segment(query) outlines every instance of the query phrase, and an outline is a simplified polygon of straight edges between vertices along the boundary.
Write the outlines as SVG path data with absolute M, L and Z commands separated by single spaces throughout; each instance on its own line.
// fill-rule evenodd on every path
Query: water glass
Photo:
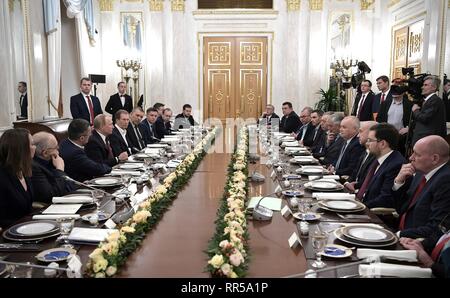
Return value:
M 104 195 L 103 191 L 99 190 L 94 190 L 91 192 L 93 199 L 94 203 L 96 204 L 97 212 L 98 213 L 100 209 L 101 201 L 104 196 Z
M 316 254 L 316 259 L 311 265 L 315 268 L 322 268 L 326 266 L 326 262 L 325 264 L 321 259 L 321 254 L 323 251 L 328 239 L 328 235 L 325 232 L 318 229 L 311 233 L 311 243 L 314 250 Z
M 57 241 L 63 241 L 64 243 L 63 247 L 69 248 L 73 248 L 73 246 L 69 244 L 68 237 L 74 226 L 74 222 L 75 222 L 74 218 L 68 217 L 61 217 L 63 218 L 58 218 L 57 221 L 59 223 L 61 236 L 59 237 L 58 237 Z
M 32 278 L 33 268 L 31 267 L 16 265 L 15 266 L 11 268 L 11 271 L 10 278 Z M 24 263 L 28 265 L 32 264 L 29 262 Z

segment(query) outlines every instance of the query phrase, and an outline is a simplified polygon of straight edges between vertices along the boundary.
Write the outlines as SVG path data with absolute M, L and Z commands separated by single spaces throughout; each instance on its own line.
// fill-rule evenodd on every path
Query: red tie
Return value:
M 381 98 L 381 103 L 383 103 L 385 99 L 385 95 L 383 92 Z
M 94 111 L 92 102 L 90 98 L 90 96 L 86 96 L 87 100 L 88 100 L 88 104 L 90 116 L 91 121 L 90 122 L 91 126 L 93 126 L 94 122 L 95 115 L 94 117 Z
M 361 115 L 363 108 L 365 97 L 367 95 L 363 95 L 361 99 L 361 102 L 357 117 L 358 117 L 359 120 L 361 117 Z
M 400 220 L 399 229 L 399 230 L 403 230 L 404 228 L 406 216 L 409 211 L 415 203 L 419 195 L 425 186 L 426 184 L 426 180 L 425 176 L 423 176 L 413 196 L 407 209 L 402 215 Z
M 450 241 L 450 237 L 448 237 L 440 242 L 436 245 L 432 252 L 431 257 L 434 261 L 437 261 L 439 257 L 441 251 L 447 242 Z
M 379 164 L 378 160 L 374 160 L 371 166 L 369 171 L 366 176 L 364 181 L 356 196 L 356 197 L 358 200 L 362 200 L 370 182 L 374 175 L 375 171 Z

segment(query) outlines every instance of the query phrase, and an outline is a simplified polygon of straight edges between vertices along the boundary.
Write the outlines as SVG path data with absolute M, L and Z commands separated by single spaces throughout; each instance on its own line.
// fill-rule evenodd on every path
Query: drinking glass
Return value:
M 98 213 L 100 211 L 101 201 L 104 196 L 104 193 L 100 190 L 94 190 L 91 192 L 93 199 L 93 200 L 96 205 L 96 212 Z
M 311 240 L 312 246 L 316 254 L 316 259 L 311 265 L 315 268 L 322 268 L 326 266 L 326 262 L 325 264 L 321 259 L 321 253 L 322 253 L 327 242 L 328 236 L 325 232 L 318 229 L 309 235 L 311 235 Z
M 74 218 L 66 217 L 61 217 L 63 218 L 58 218 L 57 221 L 59 223 L 60 229 L 60 237 L 58 237 L 57 241 L 63 241 L 64 244 L 60 247 L 70 248 L 74 248 L 73 247 L 69 242 L 68 237 L 74 226 L 74 222 L 75 222 Z
M 144 158 L 144 163 L 145 173 L 147 174 L 149 171 L 152 161 L 152 160 L 149 156 L 148 158 Z
M 31 267 L 16 265 L 12 267 L 11 270 L 10 278 L 32 278 L 33 268 Z M 24 263 L 28 265 L 32 264 L 29 262 Z
M 305 220 L 306 218 L 306 214 L 309 212 L 310 208 L 310 203 L 309 199 L 307 199 L 303 198 L 298 201 L 298 210 L 301 214 L 302 215 L 302 219 Z

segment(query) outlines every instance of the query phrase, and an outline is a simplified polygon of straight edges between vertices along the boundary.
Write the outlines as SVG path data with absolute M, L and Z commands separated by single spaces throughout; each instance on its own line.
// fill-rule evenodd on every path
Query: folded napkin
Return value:
M 48 215 L 38 214 L 40 215 L 35 215 L 31 218 L 34 220 L 52 220 L 60 218 L 71 218 L 75 219 L 75 220 L 80 218 L 80 216 L 79 214 L 67 215 L 58 215 L 54 214 Z
M 111 175 L 116 176 L 120 176 L 126 174 L 128 174 L 134 176 L 141 176 L 142 173 L 138 171 L 123 170 L 117 169 L 115 169 L 111 171 Z
M 281 140 L 285 142 L 291 142 L 295 141 L 295 137 L 289 136 L 284 136 L 286 137 L 282 137 Z
M 298 147 L 300 146 L 298 142 L 299 141 L 292 141 L 290 142 L 284 142 L 283 141 L 282 146 L 291 147 Z
M 374 227 L 382 229 L 385 228 L 380 225 L 371 223 L 345 223 L 339 222 L 339 224 L 346 227 L 353 226 L 361 226 Z
M 341 178 L 337 175 L 325 175 L 321 177 L 324 179 L 330 180 L 334 180 L 332 181 L 337 180 L 338 180 Z M 309 180 L 312 181 L 312 180 L 316 180 L 321 176 L 309 176 Z
M 52 199 L 52 203 L 57 204 L 64 204 L 89 203 L 93 203 L 93 199 L 92 197 L 84 196 L 80 195 L 82 196 L 78 196 L 58 197 L 53 197 Z
M 314 192 L 316 193 L 312 193 L 312 197 L 317 199 L 318 200 L 328 200 L 330 199 L 335 200 L 355 200 L 355 194 L 341 193 L 331 193 L 333 192 L 328 193 Z
M 89 228 L 83 228 L 76 227 L 75 226 L 68 237 L 69 240 L 75 241 L 96 242 L 100 242 L 104 240 L 108 235 L 117 230 L 111 229 Z
M 399 265 L 395 264 L 379 263 L 368 264 L 370 265 L 363 264 L 359 265 L 359 274 L 362 276 L 390 276 L 410 278 L 429 278 L 432 276 L 432 272 L 430 268 L 422 268 L 417 266 Z
M 417 256 L 417 252 L 414 250 L 382 250 L 372 249 L 358 248 L 357 251 L 357 256 L 359 259 L 363 259 L 367 257 L 372 256 L 386 257 L 390 259 L 393 259 L 401 261 L 416 262 L 418 261 Z
M 315 160 L 317 161 L 317 159 L 316 159 L 312 156 L 295 156 L 294 159 L 297 160 Z

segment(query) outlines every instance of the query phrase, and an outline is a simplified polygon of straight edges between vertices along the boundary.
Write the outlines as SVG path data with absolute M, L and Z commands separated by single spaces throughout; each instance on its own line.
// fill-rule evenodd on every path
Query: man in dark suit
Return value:
M 419 140 L 414 144 L 413 153 L 410 158 L 411 163 L 403 165 L 400 171 L 394 181 L 393 192 L 393 197 L 396 210 L 400 214 L 399 237 L 418 238 L 425 238 L 432 234 L 444 217 L 450 210 L 450 185 L 449 146 L 443 138 L 435 135 L 430 135 Z
M 361 93 L 358 93 L 355 99 L 354 105 L 353 106 L 351 115 L 356 116 L 361 121 L 370 121 L 374 119 L 372 109 L 373 105 L 374 95 L 371 90 L 372 84 L 370 80 L 364 80 L 361 84 Z
M 369 166 L 375 158 L 375 156 L 371 154 L 369 150 L 367 141 L 369 132 L 369 129 L 378 123 L 374 121 L 365 121 L 360 123 L 360 127 L 358 136 L 360 144 L 366 149 L 361 155 L 356 166 L 346 182 L 345 181 L 344 185 L 349 192 L 354 193 L 356 189 L 360 188 L 364 180 L 368 170 Z
M 113 125 L 111 116 L 107 116 L 103 114 L 97 116 L 94 121 L 94 129 L 90 138 L 88 142 L 85 147 L 85 150 L 88 157 L 94 161 L 99 163 L 103 163 L 111 167 L 117 164 L 121 161 L 126 161 L 128 158 L 128 152 L 122 152 L 117 155 L 114 154 L 108 137 L 112 134 L 113 129 Z
M 155 125 L 156 138 L 161 139 L 166 135 L 172 134 L 171 133 L 172 129 L 171 127 L 170 120 L 172 116 L 172 110 L 169 108 L 165 108 L 163 111 L 162 115 L 156 120 Z
M 106 106 L 105 107 L 105 111 L 111 114 L 113 118 L 113 123 L 115 123 L 115 115 L 118 110 L 124 110 L 128 112 L 130 114 L 133 108 L 133 104 L 131 96 L 127 95 L 126 92 L 127 87 L 125 82 L 119 82 L 117 86 L 118 88 L 118 93 L 115 94 L 111 96 Z
M 359 143 L 358 134 L 360 126 L 359 120 L 354 116 L 348 116 L 342 120 L 340 127 L 340 137 L 345 141 L 341 149 L 337 159 L 331 163 L 329 167 L 329 171 L 341 176 L 342 175 L 351 175 L 351 174 L 356 166 L 360 157 L 364 150 L 364 147 Z
M 424 79 L 424 83 L 422 87 L 422 94 L 425 98 L 421 108 L 418 104 L 414 104 L 412 108 L 413 114 L 413 119 L 415 123 L 415 127 L 413 132 L 412 141 L 413 146 L 419 139 L 429 135 L 438 135 L 445 138 L 447 134 L 445 108 L 444 102 L 436 94 L 437 91 L 440 85 L 440 79 L 435 76 L 428 76 Z
M 68 134 L 69 138 L 63 141 L 60 145 L 60 152 L 61 156 L 64 160 L 65 166 L 65 172 L 72 178 L 78 181 L 83 181 L 91 179 L 95 177 L 101 176 L 111 172 L 111 167 L 105 164 L 96 162 L 87 157 L 84 147 L 88 142 L 92 132 L 89 122 L 83 119 L 74 119 L 70 124 L 68 128 Z
M 51 203 L 54 196 L 62 196 L 74 190 L 76 187 L 62 177 L 66 175 L 64 172 L 65 165 L 63 160 L 59 155 L 59 149 L 58 142 L 52 134 L 45 132 L 39 132 L 33 135 L 33 142 L 36 147 L 36 152 L 32 164 L 32 175 L 31 179 L 36 200 L 40 202 Z
M 320 137 L 316 138 L 313 144 L 310 148 L 312 153 L 315 154 L 321 154 L 325 149 L 327 143 L 328 123 L 329 119 L 333 114 L 333 112 L 326 112 L 321 115 L 320 119 L 320 123 L 319 125 L 322 132 L 319 136 Z
M 152 107 L 147 109 L 146 114 L 146 119 L 143 120 L 139 125 L 140 128 L 143 133 L 143 138 L 146 144 L 151 144 L 156 143 L 160 141 L 161 140 L 157 138 L 156 132 L 156 128 L 155 124 L 157 119 L 158 119 L 158 109 Z
M 312 123 L 311 122 L 311 115 L 312 111 L 313 111 L 311 107 L 306 107 L 301 111 L 299 119 L 301 123 L 301 127 L 296 130 L 292 135 L 293 136 L 298 140 L 300 144 L 304 145 L 309 144 L 306 146 L 311 145 L 313 136 L 314 134 L 314 128 Z
M 279 122 L 279 116 L 274 112 L 275 108 L 272 104 L 268 104 L 267 103 L 265 112 L 262 114 L 261 119 L 265 119 L 267 125 L 270 126 L 271 124 L 272 119 L 278 119 Z M 259 120 L 258 118 L 258 122 L 259 124 Z
M 81 91 L 80 93 L 70 98 L 70 108 L 73 119 L 84 119 L 89 122 L 92 127 L 94 123 L 94 118 L 98 115 L 103 113 L 99 99 L 95 96 L 90 94 L 92 86 L 92 81 L 88 78 L 82 78 L 80 83 L 80 87 Z
M 296 132 L 301 125 L 301 122 L 298 116 L 293 110 L 292 103 L 290 102 L 284 102 L 282 105 L 283 116 L 281 119 L 280 126 L 279 128 L 280 132 L 291 133 Z
M 127 135 L 129 139 L 129 144 L 133 153 L 137 153 L 146 147 L 145 139 L 143 138 L 144 134 L 139 124 L 141 123 L 144 113 L 141 107 L 137 106 L 139 107 L 134 108 L 130 115 L 130 121 L 127 130 Z
M 112 133 L 109 137 L 110 144 L 113 152 L 113 156 L 118 156 L 123 152 L 127 153 L 127 157 L 132 154 L 129 137 L 128 138 L 128 133 L 127 129 L 129 125 L 129 113 L 124 110 L 118 110 L 115 115 L 116 119 L 116 123 L 113 129 Z
M 445 105 L 446 111 L 446 121 L 449 122 L 450 122 L 450 80 L 447 79 L 447 76 L 444 80 L 444 85 L 443 87 L 444 91 L 443 96 L 443 100 Z
M 311 114 L 311 122 L 313 129 L 311 134 L 312 136 L 307 142 L 303 141 L 303 145 L 312 148 L 316 147 L 321 145 L 319 143 L 323 140 L 321 136 L 325 133 L 324 132 L 321 127 L 320 122 L 321 124 L 321 118 L 323 114 L 323 112 L 319 110 L 313 110 Z
M 376 158 L 369 167 L 367 174 L 356 196 L 360 200 L 369 208 L 381 207 L 390 208 L 394 207 L 394 203 L 392 200 L 392 187 L 396 176 L 405 160 L 401 153 L 395 150 L 397 145 L 399 136 L 397 130 L 391 125 L 386 123 L 382 123 L 371 127 L 369 133 L 367 141 L 370 153 Z
M 379 112 L 379 111 L 381 104 L 387 100 L 392 100 L 391 89 L 390 90 L 389 78 L 385 75 L 378 77 L 376 80 L 377 88 L 379 89 L 380 93 L 376 94 L 374 97 L 373 103 L 372 110 L 374 117 L 373 119 L 376 119 Z
M 342 148 L 345 142 L 343 138 L 339 136 L 340 124 L 344 117 L 342 113 L 337 113 L 329 117 L 328 124 L 327 141 L 324 149 L 322 153 L 313 154 L 314 158 L 319 158 L 320 163 L 327 166 L 336 162 L 338 158 Z
M 183 112 L 175 117 L 174 130 L 177 130 L 185 128 L 189 128 L 192 126 L 198 125 L 198 124 L 194 119 L 192 115 L 192 106 L 188 104 L 184 104 L 186 105 L 183 105 Z
M 20 110 L 20 117 L 23 118 L 27 118 L 28 116 L 28 109 L 27 90 L 27 86 L 26 82 L 21 81 L 18 85 L 18 91 L 20 94 L 19 102 Z

